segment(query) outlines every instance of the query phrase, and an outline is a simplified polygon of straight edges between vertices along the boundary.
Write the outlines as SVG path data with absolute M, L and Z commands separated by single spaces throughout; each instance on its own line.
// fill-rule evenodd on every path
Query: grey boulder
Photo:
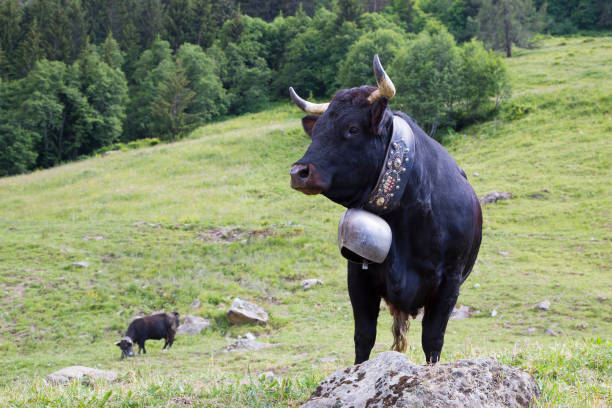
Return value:
M 111 383 L 117 379 L 117 374 L 113 371 L 109 371 L 86 367 L 84 366 L 69 366 L 46 376 L 45 381 L 52 384 L 67 384 L 73 381 L 86 382 L 90 380 L 95 381 L 101 379 Z
M 250 323 L 265 324 L 268 322 L 268 313 L 261 307 L 253 303 L 237 298 L 235 298 L 227 313 L 227 317 L 230 322 L 234 324 Z
M 210 321 L 204 318 L 196 316 L 191 315 L 187 315 L 184 320 L 183 324 L 179 326 L 176 333 L 181 334 L 193 335 L 198 334 L 205 329 L 211 325 Z
M 412 364 L 405 355 L 392 351 L 379 353 L 372 359 L 361 364 L 339 370 L 320 383 L 310 398 L 303 404 L 301 408 L 346 407 L 362 408 L 369 407 L 407 407 L 414 408 L 437 407 L 471 407 L 475 408 L 512 407 L 529 407 L 533 400 L 539 397 L 540 391 L 534 379 L 527 373 L 517 368 L 500 365 L 498 361 L 492 358 L 477 358 L 426 366 Z

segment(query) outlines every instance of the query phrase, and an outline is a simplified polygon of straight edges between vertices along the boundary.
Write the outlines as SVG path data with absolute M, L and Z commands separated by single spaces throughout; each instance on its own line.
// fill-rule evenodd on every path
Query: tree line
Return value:
M 502 60 L 489 49 L 505 49 L 509 56 L 511 44 L 525 45 L 531 33 L 552 26 L 548 19 L 563 27 L 610 27 L 610 9 L 605 1 L 591 0 L 547 4 L 523 0 L 416 0 L 309 0 L 305 1 L 247 0 L 0 0 L 0 177 L 52 166 L 88 155 L 114 143 L 150 138 L 169 141 L 179 139 L 202 123 L 224 116 L 260 110 L 272 101 L 286 99 L 287 86 L 294 86 L 304 97 L 329 98 L 337 88 L 372 83 L 371 57 L 378 52 L 399 90 L 393 106 L 409 113 L 434 137 L 440 128 L 464 125 L 492 113 L 508 90 L 507 77 Z M 581 9 L 580 19 L 568 10 Z

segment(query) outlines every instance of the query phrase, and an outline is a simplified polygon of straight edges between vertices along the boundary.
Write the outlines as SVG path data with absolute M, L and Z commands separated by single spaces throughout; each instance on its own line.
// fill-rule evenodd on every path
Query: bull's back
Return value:
M 137 340 L 141 340 L 152 339 L 157 340 L 165 338 L 168 330 L 168 325 L 164 316 L 162 315 L 154 315 L 152 316 L 146 316 L 142 318 L 134 320 L 130 326 L 133 330 Z

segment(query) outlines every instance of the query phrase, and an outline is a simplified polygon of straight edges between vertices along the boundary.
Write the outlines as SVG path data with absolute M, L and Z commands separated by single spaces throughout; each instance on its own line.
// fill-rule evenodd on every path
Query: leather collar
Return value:
M 400 205 L 401 198 L 408 182 L 408 178 L 407 174 L 413 165 L 415 154 L 415 142 L 414 135 L 408 123 L 403 119 L 395 115 L 393 117 L 393 132 L 387 150 L 383 167 L 377 183 L 370 194 L 364 205 L 364 209 L 377 214 L 384 214 L 392 211 Z

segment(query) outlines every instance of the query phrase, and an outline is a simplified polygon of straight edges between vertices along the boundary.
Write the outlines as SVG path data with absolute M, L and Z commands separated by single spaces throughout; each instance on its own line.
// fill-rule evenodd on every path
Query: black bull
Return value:
M 391 228 L 393 236 L 390 252 L 382 264 L 372 264 L 366 271 L 357 263 L 348 262 L 348 288 L 354 316 L 355 363 L 360 363 L 368 359 L 376 337 L 376 330 L 381 298 L 387 302 L 394 319 L 395 350 L 404 351 L 407 315 L 415 316 L 420 308 L 425 307 L 422 322 L 422 345 L 428 364 L 439 360 L 447 324 L 458 297 L 460 286 L 470 273 L 476 259 L 481 241 L 482 217 L 479 201 L 464 172 L 442 146 L 423 132 L 411 118 L 401 112 L 392 112 L 388 107 L 388 98 L 380 97 L 373 102 L 367 98 L 376 88 L 368 86 L 338 91 L 322 116 L 307 116 L 302 119 L 304 128 L 312 140 L 306 154 L 291 167 L 291 187 L 307 194 L 322 194 L 334 202 L 350 208 L 361 207 L 375 185 L 383 166 L 386 151 L 392 132 L 393 115 L 398 115 L 409 124 L 415 136 L 415 162 L 410 170 L 408 183 L 398 208 L 382 216 Z

